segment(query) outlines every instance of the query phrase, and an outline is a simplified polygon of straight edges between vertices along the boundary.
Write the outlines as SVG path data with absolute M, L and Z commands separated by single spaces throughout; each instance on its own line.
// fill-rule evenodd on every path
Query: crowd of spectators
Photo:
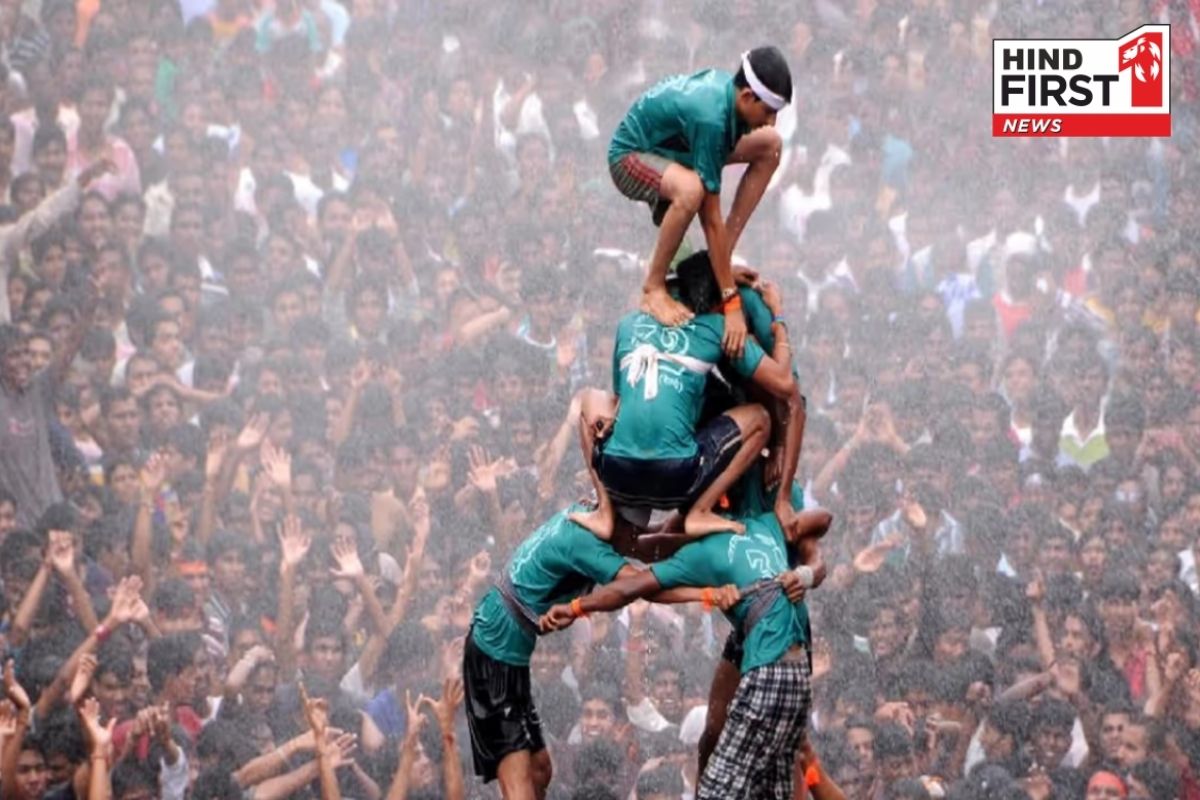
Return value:
M 788 54 L 797 93 L 778 123 L 786 145 L 774 184 L 742 239 L 738 256 L 782 288 L 809 416 L 799 474 L 807 500 L 836 514 L 824 551 L 831 575 L 809 598 L 815 636 L 812 745 L 849 798 L 1200 798 L 1200 364 L 1195 0 L 858 0 L 547 0 L 480 3 L 465 0 L 23 0 L 0 8 L 0 646 L 6 661 L 0 719 L 0 790 L 5 798 L 496 797 L 464 772 L 458 672 L 471 608 L 520 538 L 590 487 L 577 447 L 578 390 L 608 384 L 615 321 L 635 305 L 654 227 L 610 185 L 607 140 L 631 100 L 661 76 L 715 66 L 733 71 L 742 50 L 771 41 Z M 726 624 L 698 608 L 638 605 L 541 641 L 532 669 L 556 770 L 552 798 L 690 798 L 706 694 Z M 1174 24 L 1171 139 L 992 140 L 989 125 L 992 37 L 1114 37 L 1155 20 Z

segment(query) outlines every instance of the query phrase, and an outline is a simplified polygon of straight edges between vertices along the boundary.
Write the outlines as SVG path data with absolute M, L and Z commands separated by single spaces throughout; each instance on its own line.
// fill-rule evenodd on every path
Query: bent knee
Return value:
M 544 749 L 533 755 L 531 762 L 531 766 L 534 779 L 537 785 L 544 787 L 548 786 L 551 781 L 553 773 L 553 766 L 548 750 Z
M 813 509 L 804 511 L 800 513 L 802 529 L 805 535 L 814 535 L 819 536 L 823 535 L 828 531 L 832 524 L 833 516 L 831 512 L 825 509 Z
M 759 404 L 755 404 L 747 407 L 746 412 L 746 424 L 745 431 L 746 435 L 765 435 L 769 434 L 771 427 L 771 418 L 765 407 Z
M 672 204 L 693 215 L 699 212 L 705 196 L 705 188 L 698 174 L 691 170 L 680 168 L 671 173 L 669 188 L 669 198 Z
M 703 203 L 704 195 L 704 189 L 698 178 L 694 187 L 690 186 L 680 192 L 673 202 L 690 215 L 694 215 L 698 213 Z

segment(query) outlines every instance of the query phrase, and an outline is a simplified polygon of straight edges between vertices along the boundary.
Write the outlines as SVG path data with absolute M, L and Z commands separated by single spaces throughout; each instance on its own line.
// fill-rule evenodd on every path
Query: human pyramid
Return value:
M 791 798 L 797 772 L 816 798 L 840 797 L 804 740 L 811 699 L 810 629 L 803 597 L 825 577 L 819 542 L 830 526 L 829 513 L 804 508 L 794 477 L 803 438 L 805 405 L 795 373 L 779 291 L 750 271 L 731 268 L 731 254 L 779 163 L 781 143 L 774 119 L 793 94 L 787 62 L 774 46 L 744 53 L 736 75 L 714 69 L 666 79 L 640 97 L 617 128 L 609 152 L 610 173 L 624 196 L 649 204 L 660 233 L 648 267 L 641 308 L 619 321 L 613 357 L 613 393 L 585 389 L 580 404 L 580 440 L 598 500 L 562 509 L 524 540 L 476 608 L 464 650 L 465 703 L 476 772 L 486 781 L 498 780 L 505 800 L 544 799 L 552 775 L 551 763 L 532 696 L 529 663 L 538 639 L 592 613 L 617 610 L 642 597 L 656 603 L 698 602 L 724 612 L 733 628 L 713 680 L 700 752 L 698 800 L 762 797 Z M 693 217 L 699 215 L 708 248 L 678 263 L 673 280 L 667 273 Z M 747 164 L 727 219 L 721 215 L 720 180 L 725 164 Z M 665 522 L 650 528 L 651 511 L 674 512 Z

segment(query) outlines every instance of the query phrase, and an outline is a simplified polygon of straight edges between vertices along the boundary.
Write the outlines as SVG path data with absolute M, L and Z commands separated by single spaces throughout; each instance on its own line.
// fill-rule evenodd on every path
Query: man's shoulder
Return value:
M 627 313 L 618 320 L 617 327 L 618 331 L 626 331 L 643 322 L 642 317 L 646 318 L 645 322 L 650 323 L 657 324 L 652 317 L 639 310 L 635 310 Z
M 745 516 L 739 520 L 746 525 L 747 535 L 783 539 L 784 533 L 777 517 L 773 511 L 766 511 Z
M 708 313 L 697 315 L 681 326 L 667 326 L 659 322 L 650 314 L 640 311 L 633 311 L 621 318 L 617 327 L 617 349 L 628 348 L 634 341 L 641 342 L 662 340 L 665 344 L 668 340 L 676 345 L 683 345 L 686 349 L 693 340 L 719 343 L 724 332 L 724 315 L 717 313 Z
M 571 548 L 590 543 L 589 539 L 597 538 L 589 531 L 570 519 L 569 514 L 585 509 L 581 504 L 575 503 L 557 512 L 538 527 L 524 542 L 524 546 L 528 548 L 555 547 Z
M 723 313 L 710 312 L 695 316 L 685 327 L 692 332 L 697 340 L 718 348 L 724 335 L 725 327 L 725 319 Z
M 733 75 L 725 70 L 710 68 L 686 75 L 679 76 L 681 81 L 680 88 L 686 94 L 698 96 L 724 95 L 732 85 Z
M 687 565 L 704 565 L 715 569 L 726 566 L 730 563 L 729 555 L 740 535 L 725 532 L 707 535 L 685 545 L 669 558 L 657 563 L 662 564 Z
M 664 97 L 671 92 L 687 93 L 726 88 L 732 81 L 732 74 L 719 69 L 709 68 L 690 73 L 677 73 L 665 76 L 652 86 L 646 90 L 644 96 L 648 98 Z

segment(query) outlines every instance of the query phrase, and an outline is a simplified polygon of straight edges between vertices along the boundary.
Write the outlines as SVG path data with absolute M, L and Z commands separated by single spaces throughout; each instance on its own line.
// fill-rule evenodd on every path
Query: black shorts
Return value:
M 501 760 L 510 753 L 526 750 L 532 754 L 546 749 L 540 720 L 533 703 L 529 668 L 513 666 L 494 660 L 477 648 L 470 631 L 466 639 L 463 658 L 464 704 L 471 742 L 475 773 L 486 782 L 494 781 Z
M 738 424 L 729 416 L 721 413 L 696 432 L 697 453 L 689 458 L 648 460 L 606 455 L 602 445 L 594 450 L 593 466 L 614 503 L 638 508 L 673 509 L 688 509 L 728 466 L 738 452 L 742 439 Z

